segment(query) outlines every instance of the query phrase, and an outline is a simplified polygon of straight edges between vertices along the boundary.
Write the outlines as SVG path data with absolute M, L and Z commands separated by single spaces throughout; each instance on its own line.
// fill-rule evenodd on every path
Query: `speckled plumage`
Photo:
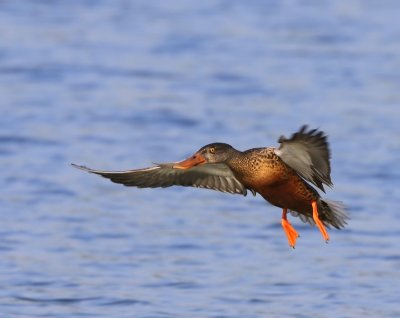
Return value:
M 302 179 L 298 175 L 295 171 L 284 163 L 280 157 L 275 154 L 275 148 L 255 148 L 242 152 L 228 160 L 227 163 L 234 173 L 237 179 L 245 185 L 247 189 L 252 189 L 273 205 L 303 214 L 309 218 L 312 214 L 312 209 L 309 203 L 312 200 L 318 200 L 320 197 L 317 191 Z
M 200 148 L 194 155 L 181 162 L 164 163 L 148 168 L 124 171 L 105 171 L 89 169 L 83 166 L 74 166 L 83 170 L 100 175 L 116 183 L 142 188 L 167 187 L 175 185 L 205 188 L 226 192 L 246 195 L 248 189 L 254 194 L 259 193 L 265 200 L 278 207 L 282 208 L 282 225 L 289 241 L 289 245 L 294 247 L 298 235 L 285 217 L 288 210 L 295 216 L 299 216 L 302 221 L 317 225 L 325 240 L 330 240 L 324 226 L 332 226 L 339 229 L 344 227 L 348 218 L 341 204 L 321 198 L 318 192 L 311 184 L 324 191 L 323 184 L 332 186 L 330 175 L 330 152 L 325 134 L 317 129 L 309 130 L 304 126 L 288 139 L 282 136 L 278 140 L 281 144 L 279 148 L 270 147 L 250 149 L 242 152 L 225 143 L 213 143 Z

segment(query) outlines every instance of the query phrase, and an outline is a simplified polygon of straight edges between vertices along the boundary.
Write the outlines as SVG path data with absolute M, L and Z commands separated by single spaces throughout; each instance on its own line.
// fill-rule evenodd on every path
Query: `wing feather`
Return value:
M 232 171 L 226 164 L 220 163 L 207 164 L 199 165 L 189 169 L 179 169 L 173 168 L 174 163 L 161 163 L 149 168 L 121 171 L 104 171 L 91 169 L 83 166 L 72 164 L 76 168 L 105 177 L 113 182 L 128 186 L 132 186 L 140 188 L 144 188 L 169 187 L 174 185 L 195 187 L 212 189 L 223 192 L 246 195 L 248 190 L 245 187 L 234 175 Z
M 275 152 L 285 163 L 296 171 L 301 177 L 315 185 L 323 191 L 324 191 L 323 184 L 327 185 L 331 187 L 333 186 L 330 176 L 331 169 L 330 166 L 330 152 L 327 140 L 327 136 L 321 131 L 314 129 L 307 131 L 307 126 L 303 126 L 299 131 L 295 133 L 288 139 L 283 136 L 280 137 L 278 141 L 281 145 Z

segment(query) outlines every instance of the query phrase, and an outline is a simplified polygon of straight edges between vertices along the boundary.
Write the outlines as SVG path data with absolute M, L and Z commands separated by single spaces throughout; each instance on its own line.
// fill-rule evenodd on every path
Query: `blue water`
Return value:
M 257 317 L 400 317 L 400 229 L 399 225 L 400 175 L 400 26 L 398 1 L 133 1 L 6 1 L 0 1 L 0 199 L 1 207 L 0 246 L 0 317 L 145 317 L 149 318 L 226 317 L 250 318 Z M 191 188 L 147 189 L 125 188 L 68 166 L 72 162 L 100 169 L 123 169 L 145 167 L 154 162 L 181 160 L 208 142 L 224 141 L 240 149 L 274 145 L 281 134 L 288 135 L 305 123 L 328 132 L 332 153 L 332 177 L 336 187 L 325 196 L 345 202 L 353 219 L 343 231 L 331 230 L 331 242 L 325 245 L 318 230 L 291 219 L 301 236 L 295 250 L 290 249 L 280 225 L 280 210 L 265 203 L 261 197 L 244 197 Z

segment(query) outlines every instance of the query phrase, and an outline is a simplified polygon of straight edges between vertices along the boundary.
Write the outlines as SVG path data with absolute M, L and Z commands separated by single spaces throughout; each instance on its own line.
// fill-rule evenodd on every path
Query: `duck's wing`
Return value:
M 299 131 L 295 133 L 288 139 L 283 136 L 280 137 L 278 141 L 281 145 L 275 152 L 285 163 L 296 171 L 301 177 L 315 185 L 324 192 L 323 183 L 331 187 L 333 186 L 330 176 L 331 169 L 330 166 L 330 153 L 326 135 L 321 131 L 314 129 L 307 131 L 307 126 L 303 126 Z
M 229 193 L 247 195 L 247 189 L 241 182 L 237 180 L 232 171 L 226 164 L 220 163 L 208 164 L 208 163 L 196 166 L 189 169 L 179 169 L 173 167 L 175 163 L 161 163 L 149 168 L 121 171 L 104 171 L 91 169 L 83 166 L 72 164 L 72 166 L 91 173 L 97 174 L 109 179 L 113 182 L 128 186 L 132 186 L 140 188 L 146 188 L 169 187 L 174 185 L 203 188 L 211 189 Z

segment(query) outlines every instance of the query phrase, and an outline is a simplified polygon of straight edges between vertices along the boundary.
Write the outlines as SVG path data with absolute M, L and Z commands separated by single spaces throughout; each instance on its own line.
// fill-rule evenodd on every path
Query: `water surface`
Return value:
M 398 301 L 400 273 L 398 210 L 400 173 L 397 167 L 400 157 L 400 83 L 399 2 L 362 1 L 202 1 L 197 3 L 182 1 L 1 1 L 0 6 L 0 138 L 1 190 L 0 265 L 0 311 L 3 317 L 219 317 L 400 317 Z M 101 169 L 120 169 L 144 167 L 156 162 L 180 160 L 209 142 L 225 141 L 240 149 L 274 145 L 281 134 L 289 135 L 305 123 L 328 132 L 332 151 L 332 176 L 336 187 L 325 196 L 345 202 L 352 217 L 347 230 L 331 232 L 331 243 L 324 244 L 318 231 L 293 218 L 292 222 L 302 235 L 295 250 L 289 249 L 280 224 L 280 211 L 258 197 L 243 197 L 204 190 L 180 188 L 142 190 L 122 187 L 70 168 L 71 161 Z

